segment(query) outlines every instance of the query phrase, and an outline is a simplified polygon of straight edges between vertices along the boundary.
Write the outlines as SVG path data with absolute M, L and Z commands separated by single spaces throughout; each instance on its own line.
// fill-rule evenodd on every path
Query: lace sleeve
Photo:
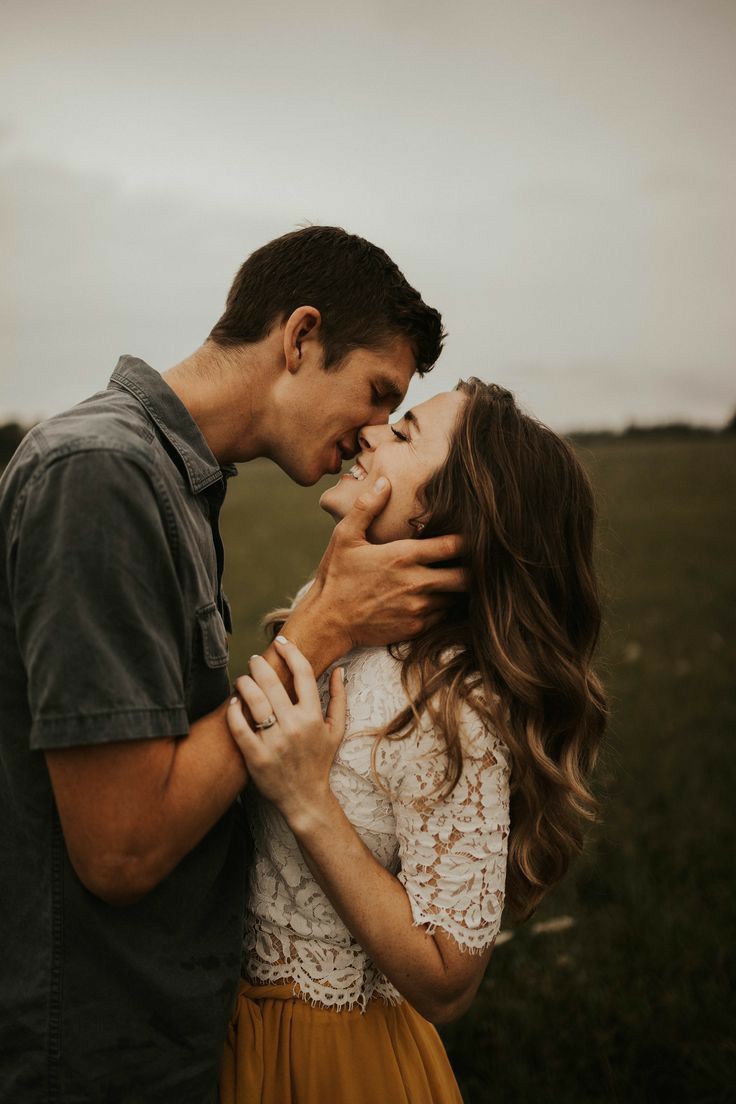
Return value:
M 509 762 L 502 741 L 482 728 L 479 717 L 467 706 L 462 725 L 464 764 L 460 779 L 451 794 L 444 798 L 436 793 L 444 775 L 445 757 L 441 741 L 431 730 L 424 729 L 402 742 L 401 769 L 393 771 L 392 791 L 401 867 L 398 876 L 410 899 L 414 923 L 449 933 L 462 949 L 479 952 L 493 943 L 500 927 L 503 906 L 509 824 Z M 398 766 L 395 747 L 388 753 Z

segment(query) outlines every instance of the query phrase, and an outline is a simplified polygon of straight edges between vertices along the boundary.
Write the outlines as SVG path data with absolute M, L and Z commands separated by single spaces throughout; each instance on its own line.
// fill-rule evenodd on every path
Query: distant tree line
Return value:
M 723 427 L 712 427 L 700 426 L 685 422 L 675 422 L 645 425 L 633 424 L 621 431 L 605 430 L 594 430 L 576 431 L 568 435 L 575 441 L 582 443 L 590 443 L 610 441 L 640 439 L 683 438 L 689 439 L 711 437 L 720 434 L 736 434 L 736 410 Z M 12 421 L 0 425 L 0 468 L 8 463 L 23 438 L 32 426 L 24 426 L 17 422 Z
M 7 464 L 23 438 L 32 426 L 24 426 L 14 421 L 0 424 L 0 466 Z
M 692 439 L 713 437 L 724 434 L 736 434 L 736 410 L 722 427 L 704 426 L 681 421 L 649 424 L 631 424 L 622 430 L 579 430 L 568 434 L 572 440 L 585 444 L 600 442 L 663 439 Z

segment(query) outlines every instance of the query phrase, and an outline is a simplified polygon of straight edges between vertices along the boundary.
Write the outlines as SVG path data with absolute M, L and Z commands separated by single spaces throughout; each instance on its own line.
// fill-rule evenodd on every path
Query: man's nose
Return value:
M 360 451 L 371 451 L 375 446 L 375 426 L 365 426 L 359 431 L 358 438 L 360 449 Z

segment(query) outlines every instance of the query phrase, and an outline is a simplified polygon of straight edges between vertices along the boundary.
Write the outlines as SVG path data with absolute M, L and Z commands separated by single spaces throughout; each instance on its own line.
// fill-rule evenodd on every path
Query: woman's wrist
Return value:
M 335 823 L 335 819 L 343 815 L 342 809 L 334 794 L 328 784 L 327 789 L 318 794 L 311 793 L 309 803 L 295 803 L 294 808 L 280 807 L 280 810 L 297 841 L 305 843 L 326 830 L 329 831 Z

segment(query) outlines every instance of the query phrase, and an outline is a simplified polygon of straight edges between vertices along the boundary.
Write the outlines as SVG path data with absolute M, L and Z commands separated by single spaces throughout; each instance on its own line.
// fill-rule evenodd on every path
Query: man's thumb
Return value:
M 361 493 L 351 509 L 346 515 L 341 524 L 344 532 L 353 539 L 365 539 L 366 533 L 372 522 L 385 507 L 390 496 L 391 488 L 389 481 L 385 476 L 381 476 L 369 489 Z

